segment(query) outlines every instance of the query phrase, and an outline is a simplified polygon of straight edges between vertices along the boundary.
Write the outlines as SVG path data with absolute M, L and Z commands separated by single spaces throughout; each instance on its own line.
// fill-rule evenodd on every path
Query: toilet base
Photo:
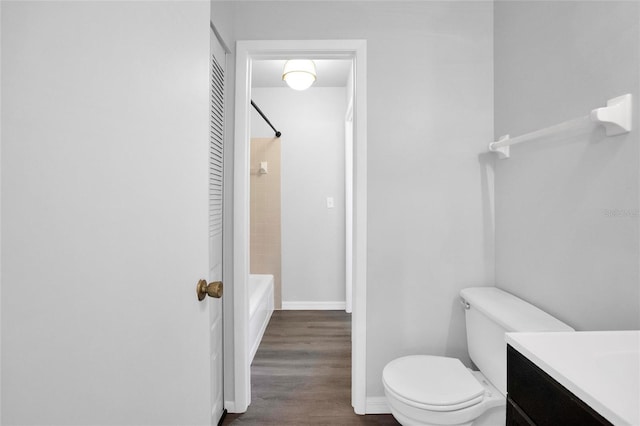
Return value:
M 397 412 L 392 409 L 391 412 L 394 418 L 403 426 L 444 426 L 442 425 L 436 425 L 438 424 L 420 422 L 413 419 L 407 417 L 402 414 Z M 451 425 L 446 426 L 472 426 L 473 422 L 466 422 L 466 423 Z M 496 425 L 491 425 L 494 426 Z
M 485 389 L 485 397 L 481 403 L 459 410 L 443 412 L 424 410 L 412 405 L 407 404 L 394 396 L 390 390 L 385 387 L 385 393 L 391 413 L 401 425 L 406 426 L 495 426 L 506 425 L 506 398 L 478 371 L 470 371 Z
M 494 407 L 488 410 L 479 417 L 470 422 L 451 424 L 443 424 L 425 423 L 409 418 L 391 408 L 391 412 L 395 419 L 403 426 L 496 426 L 505 425 L 506 421 L 506 406 L 502 405 L 503 406 Z
M 471 422 L 471 426 L 491 426 L 506 425 L 506 405 L 502 405 L 500 406 L 494 407 L 488 410 L 475 420 L 476 421 Z

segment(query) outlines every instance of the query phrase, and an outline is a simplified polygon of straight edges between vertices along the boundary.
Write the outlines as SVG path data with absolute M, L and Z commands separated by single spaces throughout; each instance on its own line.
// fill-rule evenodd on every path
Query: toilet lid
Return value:
M 439 411 L 444 411 L 465 408 L 478 403 L 483 399 L 484 389 L 467 368 L 457 358 L 421 355 L 415 355 L 396 359 L 388 364 L 383 371 L 383 383 L 387 389 L 408 402 L 423 406 L 428 406 Z

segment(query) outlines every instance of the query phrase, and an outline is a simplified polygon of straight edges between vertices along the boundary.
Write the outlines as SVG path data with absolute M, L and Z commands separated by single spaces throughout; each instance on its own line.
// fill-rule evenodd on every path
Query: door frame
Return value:
M 346 110 L 344 126 L 345 134 L 345 178 L 344 182 L 345 196 L 345 229 L 346 233 L 345 238 L 345 310 L 348 314 L 353 312 L 353 185 L 354 181 L 353 172 L 354 132 L 354 127 L 353 123 L 354 115 L 353 107 L 354 103 L 354 94 L 351 93 Z
M 367 222 L 367 163 L 366 40 L 261 40 L 257 41 L 238 41 L 236 45 L 236 69 L 234 167 L 234 283 L 233 287 L 234 331 L 234 366 L 235 412 L 245 412 L 251 401 L 251 378 L 249 360 L 249 303 L 248 299 L 250 207 L 249 197 L 250 151 L 251 65 L 253 60 L 302 58 L 335 59 L 351 59 L 353 64 L 354 96 L 353 139 L 353 291 L 352 336 L 352 405 L 356 414 L 365 414 L 366 404 L 366 324 Z

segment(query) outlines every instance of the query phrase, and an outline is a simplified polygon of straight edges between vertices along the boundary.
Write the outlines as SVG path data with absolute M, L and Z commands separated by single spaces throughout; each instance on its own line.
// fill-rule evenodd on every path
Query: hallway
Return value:
M 354 413 L 351 404 L 351 315 L 341 311 L 275 311 L 268 326 L 252 365 L 252 402 L 247 412 L 242 414 L 228 414 L 223 425 L 394 425 L 398 424 L 391 415 L 375 415 L 359 416 Z

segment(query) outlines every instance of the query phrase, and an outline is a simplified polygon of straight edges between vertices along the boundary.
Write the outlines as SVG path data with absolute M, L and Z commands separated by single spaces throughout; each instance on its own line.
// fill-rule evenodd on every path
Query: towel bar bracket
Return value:
M 510 146 L 508 145 L 499 147 L 495 147 L 494 148 L 493 143 L 489 145 L 489 149 L 491 152 L 495 152 L 499 155 L 498 156 L 499 159 L 503 159 L 510 158 Z M 507 134 L 508 135 L 501 136 L 497 142 L 501 142 L 509 140 L 509 135 Z
M 631 94 L 627 94 L 608 100 L 606 107 L 599 108 L 592 110 L 590 116 L 592 121 L 599 123 L 604 125 L 607 137 L 627 133 L 631 130 L 632 114 L 632 101 Z

